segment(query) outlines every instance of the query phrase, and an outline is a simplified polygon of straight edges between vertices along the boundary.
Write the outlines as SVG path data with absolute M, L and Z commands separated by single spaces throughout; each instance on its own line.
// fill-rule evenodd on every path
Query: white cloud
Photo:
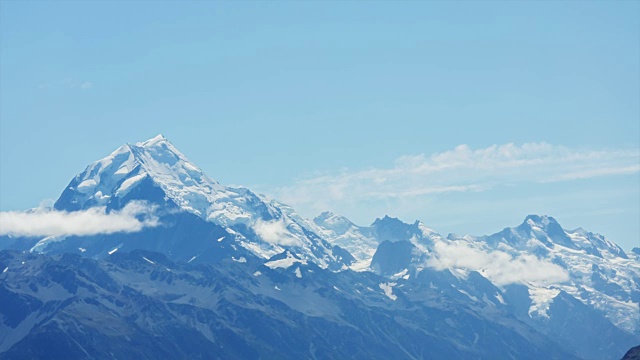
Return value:
M 575 149 L 543 143 L 527 143 L 520 145 L 510 143 L 473 150 L 467 145 L 458 145 L 454 149 L 428 156 L 424 154 L 399 157 L 392 167 L 342 172 L 298 180 L 291 185 L 270 191 L 278 198 L 296 207 L 322 210 L 333 207 L 340 202 L 355 203 L 370 200 L 398 201 L 410 200 L 414 202 L 418 196 L 456 192 L 483 191 L 502 185 L 556 182 L 606 176 L 640 173 L 640 149 L 607 149 L 603 150 Z
M 265 221 L 259 220 L 254 223 L 253 228 L 257 235 L 265 241 L 274 245 L 291 246 L 300 246 L 300 240 L 291 236 L 283 220 Z
M 569 281 L 569 274 L 561 267 L 548 261 L 526 254 L 515 257 L 505 252 L 497 250 L 493 251 L 482 250 L 461 242 L 453 242 L 449 243 L 439 242 L 434 245 L 434 255 L 427 261 L 427 265 L 438 270 L 449 269 L 467 269 L 477 271 L 499 286 L 515 283 L 530 283 L 548 285 Z
M 158 217 L 154 215 L 155 207 L 147 205 L 141 202 L 131 202 L 120 211 L 112 211 L 107 213 L 105 207 L 95 207 L 80 211 L 68 212 L 41 208 L 26 212 L 11 211 L 7 212 L 0 212 L 0 235 L 25 236 L 57 236 L 74 235 L 83 236 L 124 232 L 136 232 L 148 227 L 154 227 L 159 225 Z

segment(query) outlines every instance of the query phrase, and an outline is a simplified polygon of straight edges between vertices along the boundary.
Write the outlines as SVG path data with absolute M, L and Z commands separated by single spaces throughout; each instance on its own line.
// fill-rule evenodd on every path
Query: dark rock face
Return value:
M 624 356 L 622 359 L 623 360 L 640 360 L 640 345 L 630 349 Z
M 375 271 L 383 275 L 391 275 L 399 272 L 406 268 L 408 268 L 411 263 L 415 247 L 410 241 L 399 241 L 394 243 L 390 241 L 386 240 L 379 245 L 377 250 L 372 259 L 371 268 Z
M 381 219 L 377 219 L 374 221 L 369 229 L 374 237 L 380 242 L 388 241 L 392 242 L 403 241 L 407 241 L 420 232 L 416 224 L 407 224 L 396 218 L 386 216 Z

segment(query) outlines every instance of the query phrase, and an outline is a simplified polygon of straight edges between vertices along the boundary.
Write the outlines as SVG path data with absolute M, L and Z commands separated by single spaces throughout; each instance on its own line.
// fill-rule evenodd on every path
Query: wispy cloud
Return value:
M 26 212 L 11 211 L 7 212 L 0 212 L 0 235 L 25 236 L 56 236 L 108 234 L 122 232 L 128 233 L 137 232 L 147 227 L 154 227 L 159 225 L 159 221 L 155 214 L 155 207 L 141 202 L 131 202 L 120 211 L 112 211 L 107 213 L 105 207 L 96 207 L 81 211 L 67 212 L 41 208 Z
M 299 239 L 292 237 L 286 227 L 285 223 L 281 220 L 267 221 L 258 220 L 253 227 L 254 231 L 266 242 L 276 245 L 291 246 L 302 245 Z
M 90 89 L 94 87 L 94 83 L 90 81 L 86 80 L 80 80 L 72 78 L 65 78 L 57 83 L 49 83 L 47 82 L 38 84 L 37 88 L 42 90 L 49 89 L 61 88 L 74 89 L 86 90 Z
M 414 200 L 418 196 L 456 192 L 484 191 L 502 185 L 515 185 L 525 183 L 546 183 L 636 173 L 640 172 L 640 149 L 610 149 L 598 150 L 570 148 L 542 143 L 527 143 L 520 145 L 509 143 L 474 150 L 467 145 L 460 145 L 451 150 L 430 155 L 421 154 L 404 156 L 397 159 L 392 167 L 352 171 L 346 170 L 336 174 L 331 174 L 298 180 L 290 186 L 274 189 L 275 196 L 297 207 L 316 207 L 320 210 L 341 201 L 355 202 L 373 200 Z
M 569 274 L 561 267 L 548 261 L 526 254 L 514 257 L 507 253 L 499 250 L 489 251 L 482 250 L 461 242 L 448 243 L 440 242 L 435 244 L 434 253 L 426 263 L 437 270 L 450 269 L 465 269 L 477 271 L 499 286 L 515 283 L 534 283 L 544 285 L 549 285 L 569 281 Z

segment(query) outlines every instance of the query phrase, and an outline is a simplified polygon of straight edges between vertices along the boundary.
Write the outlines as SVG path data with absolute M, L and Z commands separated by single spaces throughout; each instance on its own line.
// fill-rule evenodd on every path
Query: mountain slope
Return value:
M 282 266 L 282 261 L 294 255 L 273 259 L 265 264 L 251 260 L 241 263 L 226 259 L 214 264 L 175 264 L 161 254 L 141 251 L 128 253 L 118 252 L 101 262 L 69 254 L 52 256 L 2 251 L 0 255 L 0 266 L 9 269 L 0 274 L 0 358 L 32 356 L 52 359 L 85 358 L 250 358 L 352 358 L 356 359 L 465 358 L 574 359 L 572 355 L 562 351 L 547 338 L 504 312 L 498 305 L 469 306 L 465 296 L 450 296 L 423 284 L 424 280 L 401 280 L 393 285 L 373 274 L 347 271 L 335 273 L 299 259 Z
M 132 233 L 37 238 L 0 237 L 0 249 L 17 249 L 0 253 L 0 357 L 10 358 L 22 355 L 33 357 L 128 357 L 126 347 L 137 346 L 136 358 L 259 358 L 434 358 L 615 358 L 640 340 L 640 250 L 627 253 L 603 236 L 580 229 L 564 230 L 553 217 L 529 215 L 521 225 L 487 236 L 442 236 L 419 221 L 408 224 L 386 215 L 365 228 L 341 216 L 326 211 L 311 221 L 300 216 L 292 207 L 244 188 L 223 186 L 205 175 L 163 136 L 121 147 L 108 156 L 90 165 L 73 179 L 55 204 L 55 210 L 70 212 L 103 209 L 107 212 L 122 211 L 133 204 L 146 210 L 136 216 L 153 220 L 153 225 Z
M 173 214 L 184 212 L 189 213 L 224 229 L 226 242 L 230 241 L 265 259 L 289 249 L 321 266 L 337 270 L 353 261 L 349 256 L 324 240 L 297 220 L 287 215 L 280 205 L 241 187 L 226 187 L 211 179 L 181 153 L 161 134 L 154 138 L 140 143 L 124 145 L 108 156 L 90 165 L 73 179 L 53 206 L 58 210 L 71 211 L 83 210 L 95 206 L 105 206 L 107 210 L 120 209 L 133 200 L 140 200 L 156 205 L 164 222 L 172 222 Z M 155 249 L 170 255 L 177 248 Z M 45 249 L 53 252 L 58 245 L 57 241 Z
M 390 241 L 381 242 L 372 260 L 371 269 L 394 280 L 419 274 L 428 269 L 449 271 L 462 283 L 455 285 L 476 303 L 496 298 L 491 293 L 477 293 L 473 288 L 467 289 L 469 280 L 474 273 L 486 278 L 498 287 L 497 295 L 511 310 L 514 315 L 552 337 L 559 340 L 559 344 L 587 359 L 608 358 L 611 354 L 620 353 L 640 340 L 640 315 L 639 298 L 640 263 L 630 258 L 617 246 L 600 235 L 590 233 L 580 229 L 571 231 L 565 230 L 551 217 L 531 215 L 519 227 L 507 228 L 496 234 L 482 237 L 449 235 L 445 238 L 430 230 L 419 231 L 419 224 L 400 224 L 395 220 L 386 220 L 391 225 L 376 233 L 384 233 Z M 378 227 L 385 221 L 379 220 Z

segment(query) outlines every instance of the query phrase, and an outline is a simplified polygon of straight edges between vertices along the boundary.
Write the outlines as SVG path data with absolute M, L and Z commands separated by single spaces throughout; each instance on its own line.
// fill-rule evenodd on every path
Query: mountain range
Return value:
M 224 186 L 207 176 L 161 135 L 149 140 L 120 147 L 73 178 L 50 210 L 67 214 L 99 209 L 106 214 L 121 214 L 136 209 L 135 217 L 144 226 L 138 231 L 88 235 L 26 236 L 7 234 L 0 237 L 0 358 L 277 358 L 302 358 L 423 359 L 427 358 L 536 359 L 620 359 L 630 347 L 640 344 L 640 249 L 628 253 L 603 236 L 581 229 L 564 229 L 552 216 L 528 215 L 521 224 L 486 236 L 441 235 L 421 222 L 407 223 L 389 216 L 376 219 L 370 226 L 358 226 L 343 216 L 326 211 L 313 219 L 304 219 L 292 207 L 245 188 Z

